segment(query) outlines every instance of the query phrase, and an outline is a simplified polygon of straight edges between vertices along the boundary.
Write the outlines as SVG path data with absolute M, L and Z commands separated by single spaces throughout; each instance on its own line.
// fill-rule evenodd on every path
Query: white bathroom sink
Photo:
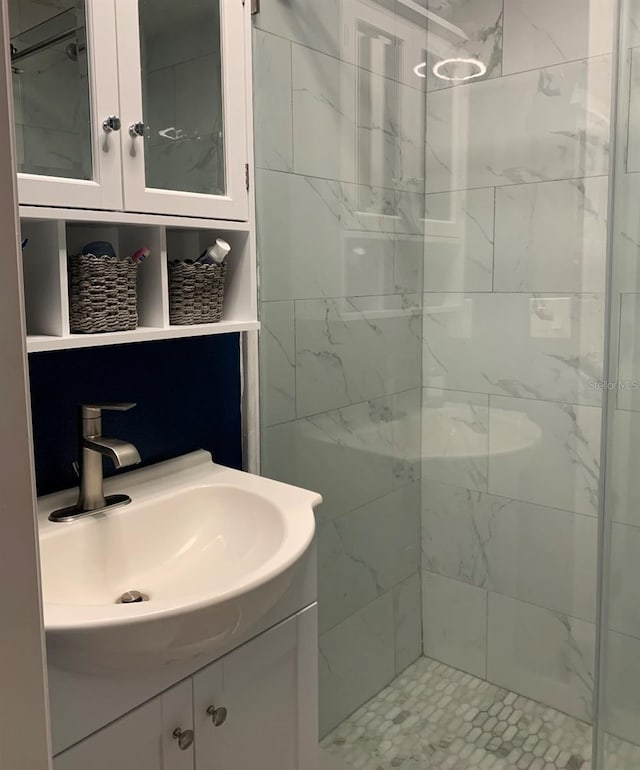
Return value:
M 296 564 L 314 540 L 313 507 L 322 502 L 318 494 L 213 464 L 208 452 L 197 453 L 110 479 L 104 484 L 107 492 L 125 492 L 132 497 L 132 504 L 68 523 L 51 523 L 47 517 L 52 510 L 74 502 L 75 490 L 39 499 L 40 555 L 47 648 L 53 663 L 72 670 L 113 672 L 153 669 L 171 662 L 193 658 L 250 629 L 277 603 L 289 586 Z M 125 592 L 139 591 L 146 599 L 139 603 L 117 603 Z

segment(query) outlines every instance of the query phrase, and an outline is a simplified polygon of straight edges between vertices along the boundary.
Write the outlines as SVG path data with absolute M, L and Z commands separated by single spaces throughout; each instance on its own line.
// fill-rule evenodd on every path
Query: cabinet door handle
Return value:
M 177 728 L 173 731 L 173 738 L 178 741 L 178 746 L 180 750 L 184 751 L 190 748 L 194 741 L 194 731 L 190 729 L 184 730 Z
M 134 123 L 129 126 L 129 133 L 132 138 L 144 137 L 146 127 L 144 122 L 138 122 Z
M 210 705 L 207 709 L 206 713 L 212 718 L 213 725 L 216 727 L 223 725 L 227 718 L 228 712 L 225 707 L 219 707 L 217 708 L 212 705 Z
M 115 115 L 109 115 L 103 122 L 103 130 L 108 133 L 115 131 L 119 131 L 121 127 L 121 121 L 119 117 Z

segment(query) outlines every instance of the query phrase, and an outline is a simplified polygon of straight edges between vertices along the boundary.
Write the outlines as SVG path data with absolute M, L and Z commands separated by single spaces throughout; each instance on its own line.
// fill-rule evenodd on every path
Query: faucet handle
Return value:
M 113 411 L 127 411 L 135 407 L 137 403 L 129 402 L 113 403 L 80 404 L 80 408 L 81 414 L 83 419 L 88 419 L 100 417 L 100 413 L 104 410 Z

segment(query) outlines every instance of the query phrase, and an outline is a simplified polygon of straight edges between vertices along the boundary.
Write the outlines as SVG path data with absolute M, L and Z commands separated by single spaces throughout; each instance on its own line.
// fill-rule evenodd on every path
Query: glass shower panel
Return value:
M 47 4 L 29 0 L 9 0 L 11 51 L 18 171 L 23 173 L 88 180 L 92 178 L 92 154 L 90 124 L 90 102 L 85 14 L 85 3 L 81 0 L 53 0 Z
M 219 0 L 139 0 L 144 125 L 147 137 L 145 144 L 146 183 L 149 188 L 215 195 L 224 195 L 226 191 L 225 168 L 223 99 Z
M 640 549 L 640 488 L 638 466 L 640 451 L 640 61 L 640 4 L 633 0 L 623 0 L 620 5 L 618 98 L 612 232 L 611 318 L 609 326 L 609 370 L 606 382 L 600 385 L 607 393 L 607 457 L 603 530 L 602 592 L 600 621 L 599 770 L 636 770 L 640 765 Z
M 254 21 L 254 62 L 258 241 L 261 275 L 261 323 L 262 470 L 266 475 L 321 491 L 325 502 L 318 512 L 321 732 L 324 737 L 421 655 L 420 560 L 420 494 L 421 318 L 424 235 L 424 82 L 412 70 L 426 55 L 425 9 L 359 0 L 289 2 L 265 2 Z
M 321 728 L 324 749 L 357 768 L 586 768 L 591 756 L 596 632 L 596 569 L 601 435 L 613 4 L 605 1 L 455 0 L 292 0 L 264 3 L 254 31 L 258 231 L 261 277 L 262 470 L 266 475 L 319 490 L 326 500 L 318 512 Z

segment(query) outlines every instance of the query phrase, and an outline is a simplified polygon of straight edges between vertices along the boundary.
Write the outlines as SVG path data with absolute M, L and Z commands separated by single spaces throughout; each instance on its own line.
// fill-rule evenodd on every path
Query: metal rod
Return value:
M 31 56 L 55 44 L 76 36 L 77 36 L 78 31 L 83 28 L 73 28 L 73 29 L 51 37 L 41 42 L 28 47 L 12 55 L 11 58 L 12 64 L 17 62 L 24 58 Z

